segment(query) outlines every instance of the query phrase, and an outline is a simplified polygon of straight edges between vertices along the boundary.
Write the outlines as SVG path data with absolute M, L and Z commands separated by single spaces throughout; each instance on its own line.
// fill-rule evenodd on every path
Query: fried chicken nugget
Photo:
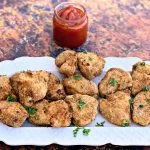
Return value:
M 117 91 L 116 93 L 111 94 L 107 96 L 106 95 L 106 99 L 101 99 L 100 102 L 100 111 L 103 116 L 110 122 L 119 126 L 129 126 L 131 122 L 130 117 L 130 102 L 129 104 L 130 96 L 130 92 L 121 91 Z
M 66 102 L 70 105 L 73 115 L 73 123 L 78 126 L 84 126 L 92 122 L 95 118 L 97 114 L 98 100 L 93 97 L 87 95 L 75 94 L 76 95 L 71 95 L 67 96 L 65 100 L 66 100 Z
M 127 72 L 119 68 L 113 68 L 109 69 L 104 77 L 100 82 L 98 86 L 99 87 L 99 91 L 102 97 L 106 96 L 107 95 L 111 94 L 117 91 L 118 90 L 124 90 L 130 88 L 132 85 L 132 80 L 131 75 Z
M 3 100 L 4 100 L 8 97 L 7 96 L 11 94 L 11 90 L 12 90 L 9 78 L 3 75 L 0 75 L 0 101 Z
M 61 84 L 59 78 L 55 75 L 51 73 L 49 75 L 48 89 L 46 97 L 48 100 L 57 100 L 64 99 L 66 96 L 63 85 Z
M 75 72 L 77 68 L 77 55 L 75 51 L 69 50 L 67 50 L 61 53 L 56 57 L 55 62 L 56 66 L 59 68 L 59 72 L 67 76 L 71 76 L 74 75 Z
M 71 113 L 69 105 L 63 100 L 57 100 L 59 101 L 54 101 L 50 103 L 49 102 L 48 113 L 50 120 L 50 125 L 53 127 L 65 127 L 70 126 L 71 123 L 72 113 Z
M 18 95 L 19 95 L 19 99 L 22 104 L 26 106 L 31 106 L 36 102 L 44 98 L 46 95 L 48 88 L 49 75 L 48 72 L 44 71 L 28 71 L 26 72 L 22 72 L 14 74 L 11 78 L 11 80 L 13 88 Z
M 150 88 L 150 65 L 146 64 L 143 62 L 139 62 L 134 65 L 133 66 L 132 75 L 133 83 L 132 90 L 131 90 L 133 95 L 135 95 L 139 93 L 140 91 Z
M 88 80 L 82 76 L 80 75 L 73 75 L 75 76 L 71 76 L 67 78 L 64 78 L 62 83 L 63 83 L 65 89 L 68 95 L 69 93 L 69 95 L 76 94 L 80 94 L 94 96 L 96 97 L 98 94 L 98 90 L 97 85 L 93 82 Z
M 19 103 L 18 102 L 14 102 L 0 101 L 0 122 L 1 122 L 7 125 L 14 127 L 18 127 L 22 126 L 28 116 L 28 114 L 24 107 Z
M 96 54 L 97 53 L 87 52 L 80 52 L 77 54 L 78 62 L 79 69 L 82 75 L 86 78 L 90 80 L 91 80 L 95 77 L 101 74 L 102 70 L 103 69 L 105 64 L 105 60 L 101 57 Z
M 142 92 L 138 93 L 134 99 L 133 110 L 133 121 L 143 126 L 146 126 L 150 124 L 150 91 L 146 91 L 148 92 Z
M 40 125 L 50 125 L 50 118 L 48 114 L 49 103 L 48 100 L 44 100 L 46 99 L 39 101 L 33 105 L 31 109 L 34 109 L 34 111 L 31 115 L 30 113 L 29 121 L 33 124 Z

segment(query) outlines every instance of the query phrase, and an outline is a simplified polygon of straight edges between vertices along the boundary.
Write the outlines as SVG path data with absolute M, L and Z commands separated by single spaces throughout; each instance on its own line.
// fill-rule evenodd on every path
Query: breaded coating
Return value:
M 78 62 L 79 69 L 82 75 L 86 78 L 90 80 L 91 80 L 97 76 L 101 74 L 102 70 L 103 69 L 105 64 L 105 60 L 101 57 L 96 54 L 97 53 L 87 52 L 80 52 L 77 54 Z
M 49 75 L 48 72 L 44 71 L 28 71 L 26 72 L 22 72 L 14 74 L 11 78 L 11 80 L 13 88 L 18 95 L 19 95 L 19 99 L 22 104 L 26 106 L 31 106 L 36 102 L 44 98 L 46 95 L 48 88 Z
M 48 89 L 46 97 L 48 100 L 57 100 L 64 99 L 66 96 L 63 85 L 61 84 L 59 78 L 55 75 L 51 73 L 49 75 Z
M 119 90 L 124 90 L 130 88 L 132 85 L 132 80 L 131 75 L 127 72 L 119 68 L 112 68 L 110 69 L 109 69 L 104 77 L 100 82 L 98 86 L 99 87 L 99 91 L 102 97 L 103 97 L 107 95 L 111 94 Z
M 133 83 L 132 90 L 132 94 L 135 95 L 141 91 L 145 88 L 150 88 L 149 85 L 150 87 L 150 65 L 146 64 L 143 62 L 139 62 L 134 65 L 133 66 L 132 75 Z
M 94 96 L 96 97 L 98 94 L 98 90 L 97 85 L 93 82 L 88 80 L 81 75 L 73 75 L 75 76 L 71 76 L 67 78 L 64 78 L 63 80 L 63 84 L 65 89 L 68 95 L 69 93 L 69 95 L 76 94 L 80 94 Z
M 59 68 L 59 72 L 67 76 L 71 76 L 74 75 L 75 72 L 77 68 L 77 55 L 75 51 L 69 50 L 67 50 L 61 53 L 56 57 L 55 62 L 56 66 Z
M 69 105 L 63 100 L 57 100 L 59 101 L 54 101 L 49 104 L 48 110 L 48 114 L 50 118 L 50 125 L 53 127 L 65 127 L 70 126 L 71 122 L 72 114 L 70 111 Z
M 146 88 L 149 88 L 150 84 L 150 75 L 144 74 L 146 73 L 141 73 L 137 71 L 135 71 L 132 73 L 133 85 L 131 91 L 132 91 L 132 95 L 135 95 Z
M 100 111 L 103 116 L 110 122 L 119 126 L 129 126 L 131 122 L 130 119 L 130 105 L 129 101 L 130 97 L 130 92 L 126 91 L 127 92 L 123 91 L 118 91 L 115 93 L 111 94 L 107 96 L 106 95 L 106 99 L 100 99 Z
M 3 100 L 4 100 L 8 97 L 7 96 L 11 94 L 11 90 L 12 90 L 10 83 L 10 81 L 8 77 L 3 75 L 0 75 L 0 101 Z
M 138 93 L 134 99 L 133 110 L 133 121 L 143 126 L 146 126 L 150 124 L 150 91 L 146 91 L 148 92 L 142 92 Z
M 25 121 L 28 116 L 28 114 L 24 107 L 19 103 L 18 102 L 14 102 L 0 101 L 0 122 L 1 122 L 7 125 L 14 127 L 21 127 Z
M 87 95 L 75 94 L 76 95 L 71 95 L 66 97 L 66 102 L 70 105 L 73 115 L 73 123 L 78 126 L 84 126 L 90 123 L 94 120 L 96 116 L 98 111 L 97 112 L 98 103 L 97 99 L 96 99 L 93 97 Z
M 32 109 L 36 110 L 34 112 L 36 113 L 30 114 L 29 120 L 32 124 L 41 125 L 50 125 L 50 118 L 48 114 L 49 103 L 48 101 L 44 99 L 45 100 L 42 100 L 36 103 L 32 106 Z
M 133 65 L 133 70 L 131 71 L 135 72 L 133 71 L 138 71 L 140 73 L 146 73 L 144 74 L 150 75 L 150 65 L 145 63 L 146 62 L 139 62 Z

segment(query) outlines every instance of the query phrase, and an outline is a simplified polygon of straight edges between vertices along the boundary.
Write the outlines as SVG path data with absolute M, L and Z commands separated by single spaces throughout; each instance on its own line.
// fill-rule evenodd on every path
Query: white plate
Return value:
M 24 126 L 19 128 L 15 128 L 9 127 L 1 123 L 0 124 L 0 141 L 2 141 L 9 145 L 48 145 L 54 143 L 62 145 L 102 145 L 110 143 L 117 145 L 150 145 L 150 126 L 146 127 L 140 127 L 139 125 L 132 123 L 130 127 L 118 127 L 110 123 L 103 118 L 99 113 L 95 120 L 90 124 L 86 127 L 91 129 L 90 136 L 83 136 L 81 130 L 77 137 L 73 137 L 73 131 L 74 127 L 61 128 L 41 127 L 36 127 L 27 122 L 25 122 Z M 0 74 L 4 74 L 10 76 L 15 73 L 20 71 L 31 70 L 35 71 L 36 70 L 45 70 L 51 72 L 55 74 L 61 78 L 61 76 L 58 72 L 57 68 L 55 65 L 54 58 L 48 57 L 22 57 L 16 59 L 12 61 L 8 60 L 0 62 Z M 105 58 L 106 62 L 106 65 L 102 74 L 102 75 L 94 79 L 95 82 L 98 83 L 108 69 L 114 67 L 121 68 L 127 71 L 131 71 L 133 64 L 142 60 L 139 58 L 134 57 L 122 58 L 109 57 Z M 95 127 L 96 122 L 101 122 L 105 120 L 105 127 Z

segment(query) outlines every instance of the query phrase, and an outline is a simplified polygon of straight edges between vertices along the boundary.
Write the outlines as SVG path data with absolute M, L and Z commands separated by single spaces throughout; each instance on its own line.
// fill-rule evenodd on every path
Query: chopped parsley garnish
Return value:
M 88 57 L 88 60 L 90 61 L 94 60 L 90 57 Z
M 149 99 L 148 97 L 147 102 L 150 103 L 150 98 Z
M 76 80 L 80 80 L 81 79 L 81 75 L 75 75 L 72 77 Z
M 141 90 L 145 92 L 149 90 L 150 89 L 146 86 Z
M 78 127 L 74 129 L 73 132 L 74 137 L 77 137 L 77 135 L 80 129 L 84 129 L 82 127 Z
M 129 124 L 127 120 L 123 119 L 122 122 L 122 127 L 126 127 L 130 125 Z
M 145 66 L 145 62 L 143 62 L 139 64 L 142 66 Z
M 36 113 L 37 109 L 33 107 L 29 106 L 25 106 L 25 108 L 28 112 L 30 115 L 34 115 Z
M 134 104 L 132 97 L 129 101 L 130 105 L 130 110 L 132 114 L 133 111 L 133 102 Z
M 98 127 L 103 127 L 105 123 L 105 121 L 104 121 L 100 123 L 97 122 L 95 126 Z
M 115 78 L 111 78 L 113 79 L 110 79 L 109 84 L 112 86 L 116 86 L 118 83 L 116 79 Z
M 84 136 L 88 136 L 91 130 L 89 129 L 85 129 L 84 127 L 83 132 L 83 134 Z
M 140 103 L 139 108 L 143 108 L 144 106 L 145 105 L 141 104 Z
M 88 136 L 91 130 L 89 129 L 87 129 L 82 127 L 78 127 L 74 129 L 73 132 L 73 136 L 76 137 L 77 137 L 77 135 L 80 129 L 81 130 L 82 128 L 83 131 L 82 132 L 84 136 Z
M 84 109 L 86 105 L 86 104 L 82 98 L 80 98 L 78 102 L 78 106 L 80 110 Z
M 89 53 L 87 51 L 83 51 L 84 55 L 85 54 Z
M 15 100 L 15 99 L 12 95 L 8 95 L 6 100 L 9 102 L 14 102 Z

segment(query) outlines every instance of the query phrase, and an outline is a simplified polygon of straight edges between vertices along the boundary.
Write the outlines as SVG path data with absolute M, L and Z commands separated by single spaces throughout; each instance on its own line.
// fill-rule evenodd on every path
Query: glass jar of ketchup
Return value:
M 53 19 L 53 37 L 56 43 L 61 46 L 65 47 L 74 48 L 80 46 L 86 41 L 88 28 L 88 18 L 86 13 L 86 9 L 81 4 L 70 2 L 63 2 L 55 7 Z

